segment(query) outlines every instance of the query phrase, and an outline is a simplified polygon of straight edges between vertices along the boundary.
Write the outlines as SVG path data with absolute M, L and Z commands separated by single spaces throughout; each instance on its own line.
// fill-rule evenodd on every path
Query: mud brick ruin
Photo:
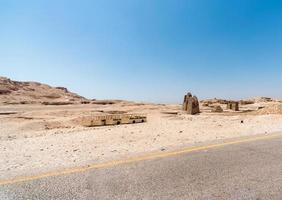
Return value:
M 199 104 L 198 100 L 196 96 L 192 96 L 191 92 L 190 94 L 189 92 L 188 94 L 184 96 L 183 106 L 183 110 L 186 111 L 187 111 L 187 113 L 192 115 L 200 113 Z
M 127 114 L 119 114 L 115 115 L 109 115 L 93 116 L 83 117 L 83 118 L 79 120 L 81 125 L 88 127 L 102 126 L 115 125 L 128 124 L 143 123 L 147 121 L 147 117 L 145 115 Z
M 229 109 L 235 111 L 239 111 L 239 102 L 233 101 L 229 101 L 227 104 L 227 109 Z

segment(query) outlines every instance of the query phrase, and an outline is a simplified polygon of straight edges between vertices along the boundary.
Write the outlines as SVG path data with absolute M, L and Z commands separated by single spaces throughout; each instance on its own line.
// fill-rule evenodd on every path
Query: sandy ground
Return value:
M 20 176 L 24 176 L 29 175 L 72 167 L 102 162 L 114 159 L 119 159 L 137 155 L 141 155 L 151 152 L 169 151 L 186 146 L 196 145 L 198 143 L 230 138 L 260 134 L 265 134 L 282 130 L 282 115 L 272 114 L 265 115 L 247 110 L 256 110 L 260 105 L 253 104 L 240 108 L 246 112 L 237 112 L 211 113 L 208 108 L 202 108 L 202 114 L 191 116 L 181 112 L 181 105 L 131 104 L 119 103 L 112 105 L 79 105 L 57 106 L 27 105 L 20 105 L 0 106 L 0 151 L 0 179 L 5 179 Z M 147 114 L 148 119 L 148 123 L 125 125 L 87 128 L 73 122 L 78 117 L 89 115 L 100 115 L 104 113 L 118 112 L 119 111 L 130 113 L 142 113 Z

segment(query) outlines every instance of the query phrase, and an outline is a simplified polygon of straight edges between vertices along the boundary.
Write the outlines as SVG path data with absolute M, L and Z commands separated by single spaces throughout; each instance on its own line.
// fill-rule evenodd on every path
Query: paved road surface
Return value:
M 71 199 L 107 199 L 111 200 L 116 199 L 126 199 L 130 200 L 139 199 L 186 199 L 252 199 L 256 200 L 271 199 L 282 200 L 282 137 L 262 140 L 238 144 L 229 145 L 219 148 L 213 148 L 175 156 L 137 162 L 84 172 L 47 178 L 9 185 L 0 186 L 0 200 L 25 199 L 41 199 L 45 200 L 56 199 L 60 199 L 64 200 Z

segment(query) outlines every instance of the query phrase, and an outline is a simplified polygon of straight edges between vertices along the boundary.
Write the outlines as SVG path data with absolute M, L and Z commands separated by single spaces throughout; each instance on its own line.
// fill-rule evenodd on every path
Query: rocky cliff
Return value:
M 48 85 L 36 82 L 26 82 L 14 81 L 10 79 L 4 77 L 0 77 L 0 104 L 33 104 L 56 105 L 61 105 L 81 103 L 82 102 L 87 101 L 87 99 L 83 97 L 71 92 L 67 89 L 63 87 L 52 87 Z

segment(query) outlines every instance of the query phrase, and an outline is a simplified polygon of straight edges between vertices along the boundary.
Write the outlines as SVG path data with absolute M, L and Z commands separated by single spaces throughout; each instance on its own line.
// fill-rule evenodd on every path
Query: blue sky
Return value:
M 90 98 L 105 99 L 122 99 L 157 102 L 181 102 L 183 94 L 189 91 L 201 98 L 224 98 L 237 99 L 255 96 L 270 96 L 282 98 L 282 2 L 274 0 L 229 0 L 129 0 L 103 0 L 99 1 L 91 0 L 0 0 L 0 76 L 6 76 L 18 80 L 32 80 L 46 83 L 55 86 L 65 86 L 73 91 Z

